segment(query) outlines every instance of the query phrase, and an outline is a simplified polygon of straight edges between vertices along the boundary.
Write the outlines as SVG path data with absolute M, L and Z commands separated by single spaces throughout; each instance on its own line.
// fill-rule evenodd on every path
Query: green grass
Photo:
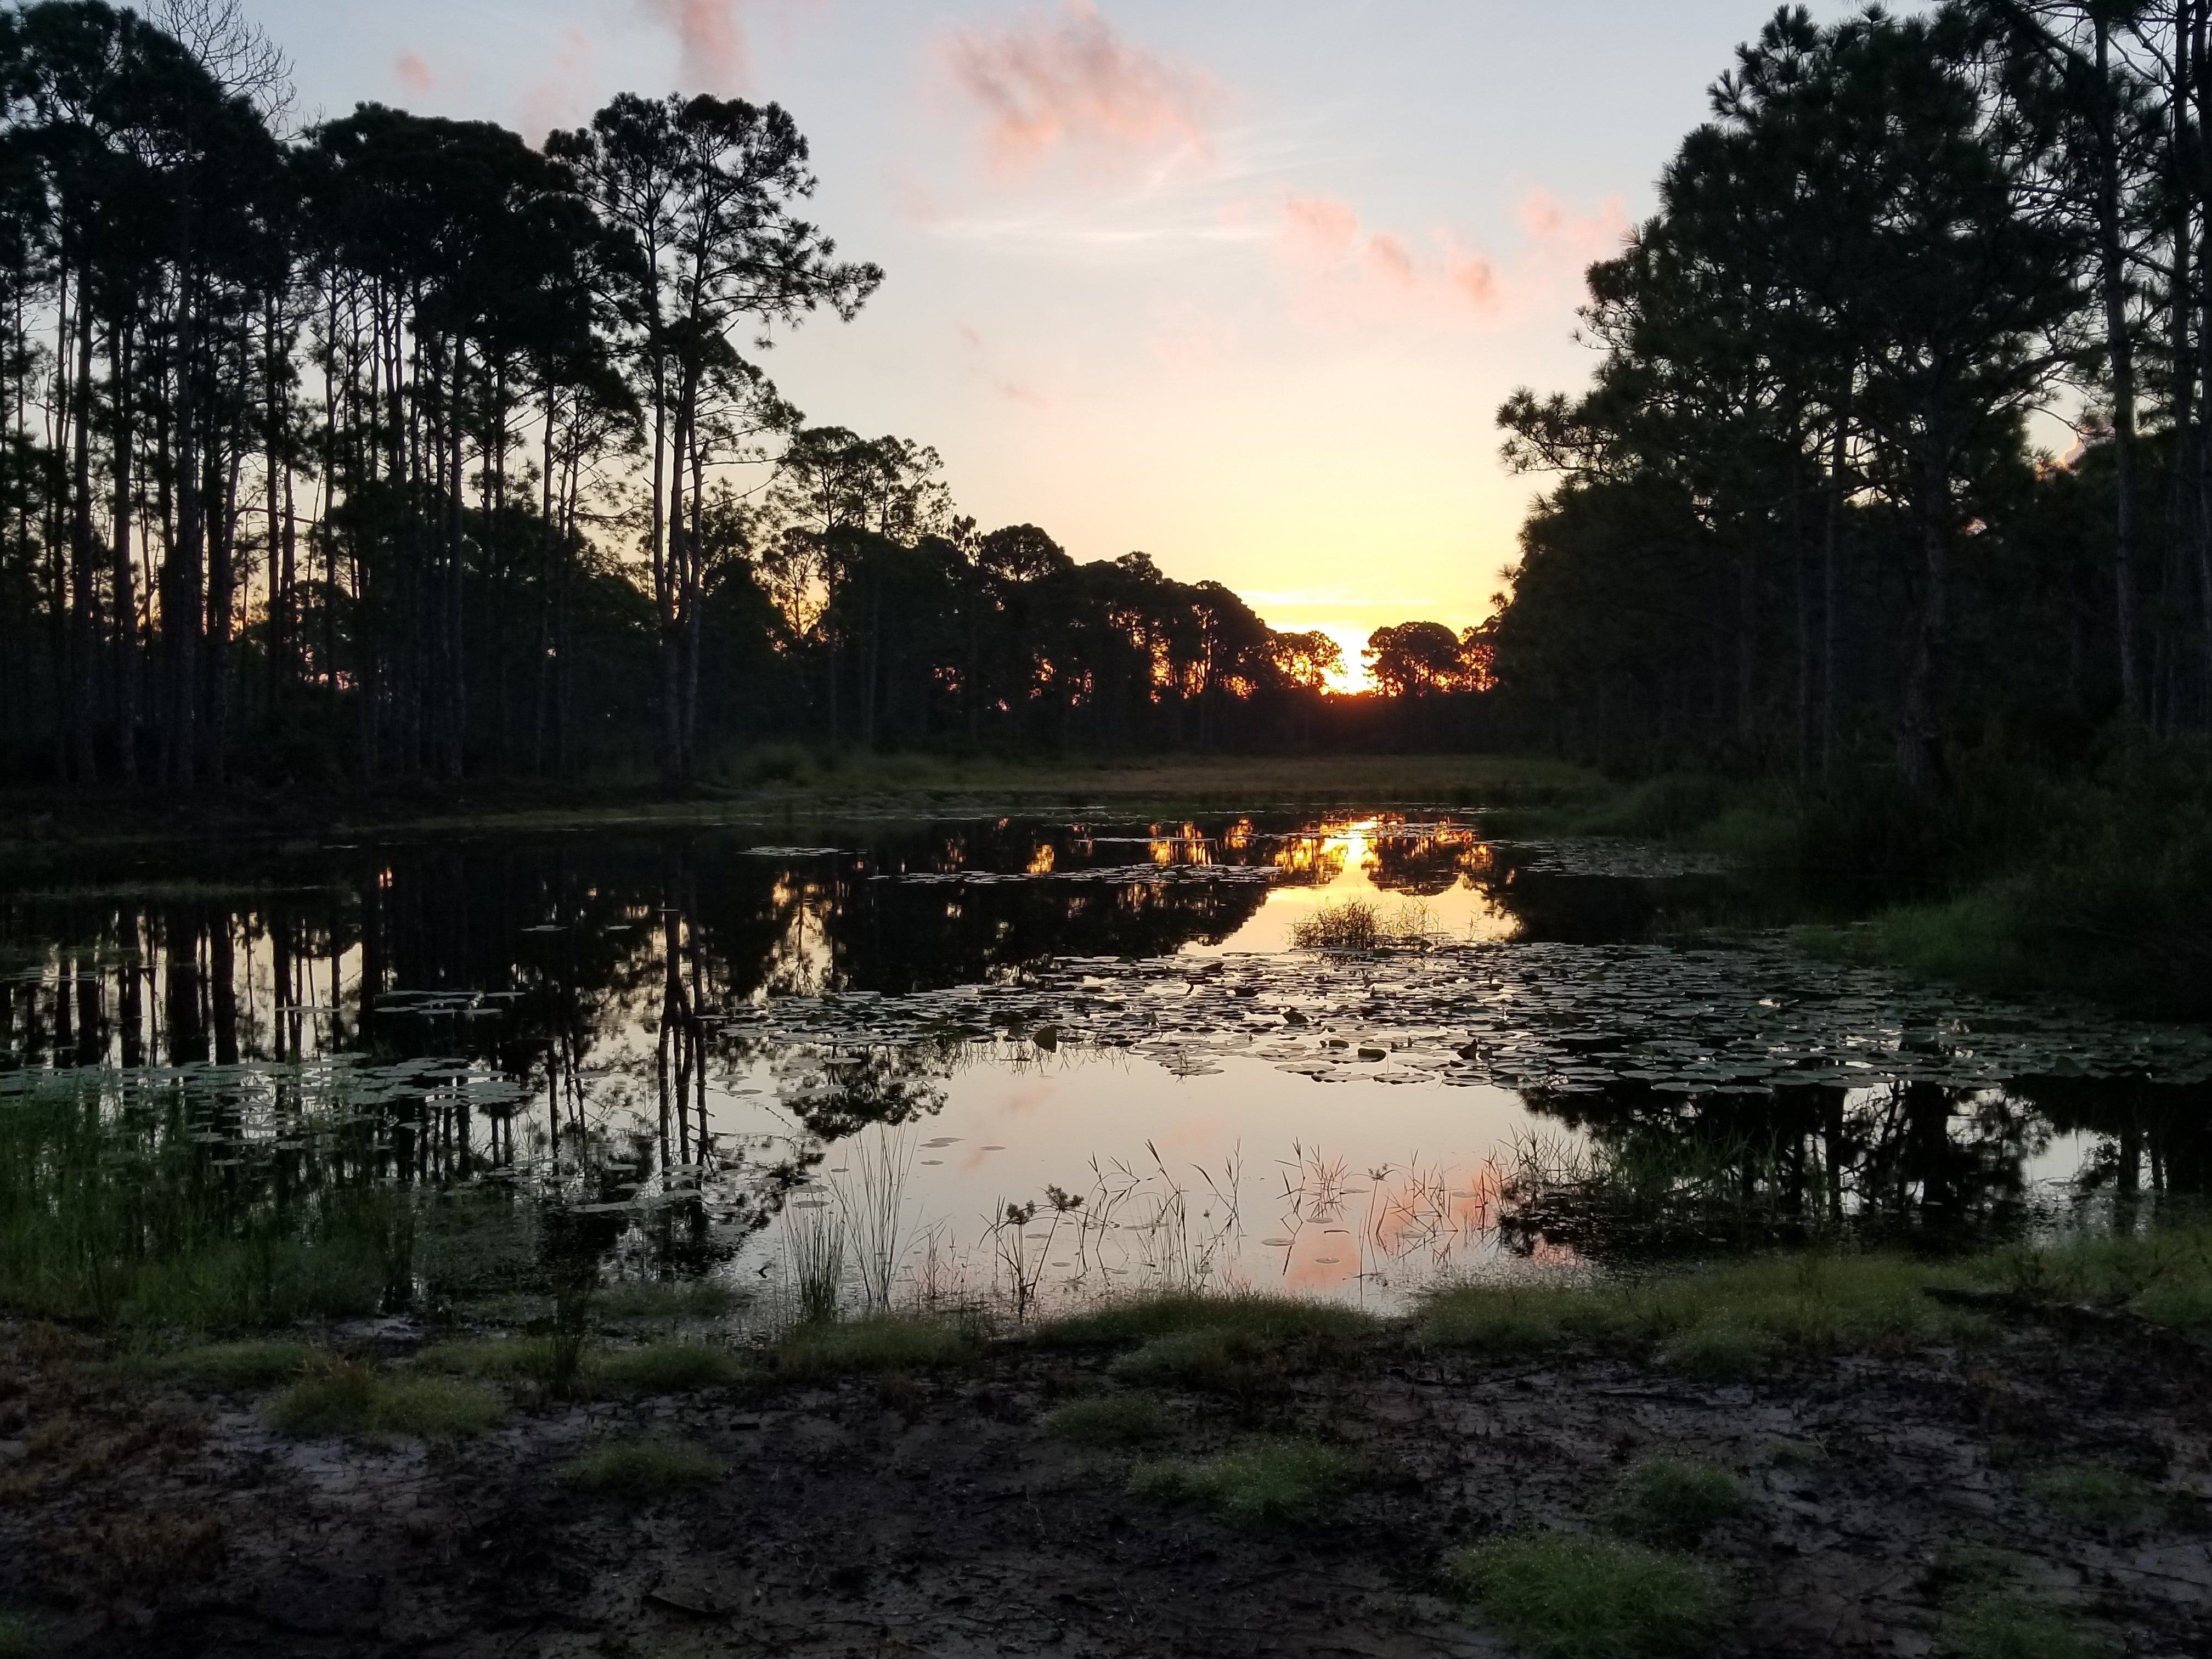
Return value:
M 28 1619 L 19 1614 L 0 1613 L 0 1659 L 28 1659 L 39 1650 L 38 1627 Z
M 306 1343 L 279 1340 L 249 1340 L 191 1346 L 159 1357 L 151 1365 L 158 1374 L 174 1377 L 191 1385 L 222 1390 L 257 1389 L 300 1374 L 309 1364 L 314 1352 Z
M 1985 1328 L 1979 1316 L 1936 1301 L 1923 1294 L 1927 1285 L 1960 1282 L 1963 1269 L 1937 1267 L 1901 1255 L 1802 1254 L 1759 1257 L 1629 1282 L 1547 1286 L 1458 1285 L 1438 1290 L 1425 1299 L 1415 1319 L 1416 1339 L 1431 1346 L 1522 1354 L 1585 1340 L 1646 1346 L 1663 1362 L 1705 1376 L 1739 1376 L 1784 1354 L 1814 1354 L 1912 1345 L 1969 1335 Z
M 323 1361 L 265 1403 L 264 1414 L 272 1428 L 287 1437 L 301 1439 L 387 1434 L 435 1438 L 475 1434 L 489 1428 L 503 1413 L 498 1397 L 474 1384 L 444 1376 L 394 1376 L 352 1362 Z
M 508 1383 L 544 1382 L 550 1375 L 554 1366 L 553 1344 L 545 1338 L 460 1340 L 441 1343 L 424 1348 L 416 1358 L 417 1366 L 427 1370 L 471 1376 Z
M 1947 1609 L 1937 1628 L 1937 1651 L 1954 1659 L 2102 1659 L 2114 1650 L 2109 1638 L 2068 1610 L 2017 1589 L 1980 1591 L 1958 1601 Z
M 778 1342 L 773 1352 L 779 1372 L 798 1380 L 823 1380 L 842 1375 L 881 1374 L 954 1368 L 975 1363 L 984 1349 L 981 1333 L 971 1322 L 888 1314 L 854 1321 L 813 1323 L 797 1328 Z
M 2199 1338 L 2212 1337 L 2212 1224 L 2192 1221 L 2138 1232 L 2087 1235 L 2051 1245 L 2014 1247 L 1990 1252 L 1971 1263 L 1972 1275 L 1978 1283 L 2035 1297 L 2119 1306 L 2146 1319 Z
M 1529 1659 L 1658 1659 L 1699 1651 L 1718 1619 L 1723 1597 L 1711 1575 L 1694 1562 L 1635 1545 L 1596 1537 L 1564 1534 L 1503 1539 L 1455 1552 L 1443 1564 L 1445 1578 L 1510 1644 Z
M 2031 1496 L 2043 1507 L 2068 1522 L 2102 1528 L 2118 1527 L 2142 1519 L 2158 1506 L 2158 1494 L 2149 1484 L 2124 1471 L 2103 1466 L 2075 1466 L 2048 1468 L 2029 1475 L 2022 1483 Z
M 638 1503 L 712 1484 L 724 1478 L 726 1469 L 720 1461 L 700 1449 L 666 1439 L 641 1438 L 609 1442 L 563 1464 L 558 1475 L 562 1482 L 599 1495 Z
M 672 1341 L 647 1344 L 635 1348 L 600 1352 L 586 1362 L 586 1381 L 601 1388 L 631 1394 L 670 1394 L 728 1385 L 744 1374 L 744 1366 L 730 1351 L 708 1343 Z
M 1379 1329 L 1379 1321 L 1358 1310 L 1317 1300 L 1250 1293 L 1170 1292 L 1115 1301 L 1079 1315 L 1042 1323 L 1034 1332 L 1034 1340 L 1042 1346 L 1071 1347 L 1120 1346 L 1197 1331 L 1231 1333 L 1273 1348 L 1296 1342 L 1350 1340 Z
M 1049 1413 L 1045 1421 L 1054 1435 L 1080 1445 L 1106 1448 L 1140 1444 L 1169 1437 L 1177 1425 L 1174 1416 L 1154 1396 L 1141 1393 L 1116 1393 L 1072 1401 Z
M 1347 1483 L 1358 1468 L 1354 1459 L 1337 1449 L 1309 1440 L 1262 1441 L 1211 1459 L 1150 1462 L 1139 1465 L 1130 1476 L 1131 1493 L 1160 1501 L 1197 1503 L 1238 1525 L 1268 1526 L 1313 1521 Z
M 1607 1517 L 1618 1529 L 1652 1542 L 1694 1543 L 1718 1522 L 1745 1512 L 1750 1500 L 1742 1482 L 1729 1471 L 1712 1465 L 1665 1457 L 1656 1457 L 1638 1462 L 1626 1473 L 1615 1495 Z

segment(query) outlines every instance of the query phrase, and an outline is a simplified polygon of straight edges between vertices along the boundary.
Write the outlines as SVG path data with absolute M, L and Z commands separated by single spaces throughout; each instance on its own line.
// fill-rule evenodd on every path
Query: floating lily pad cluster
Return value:
M 2197 1028 L 2124 1020 L 2080 1008 L 2007 1003 L 1901 979 L 1875 968 L 1813 960 L 1771 937 L 1710 949 L 1501 942 L 1366 955 L 1244 955 L 1207 960 L 1079 958 L 1032 965 L 1016 981 L 889 996 L 870 994 L 783 998 L 720 1017 L 715 1024 L 775 1043 L 872 1046 L 1013 1039 L 1047 1048 L 1081 1043 L 1135 1051 L 1185 1076 L 1217 1070 L 1224 1056 L 1249 1055 L 1319 1080 L 1358 1077 L 1579 1091 L 1627 1082 L 1685 1095 L 1917 1081 L 1971 1090 L 2036 1077 L 2133 1078 L 2176 1085 L 2212 1080 L 2212 1034 Z

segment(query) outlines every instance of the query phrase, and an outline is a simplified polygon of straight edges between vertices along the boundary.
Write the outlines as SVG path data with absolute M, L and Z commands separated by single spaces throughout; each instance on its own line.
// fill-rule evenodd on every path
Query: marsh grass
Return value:
M 1433 914 L 1426 905 L 1410 900 L 1389 913 L 1370 901 L 1349 898 L 1324 905 L 1292 923 L 1291 943 L 1298 949 L 1340 951 L 1366 951 L 1419 946 L 1429 943 L 1434 933 Z
M 595 1316 L 604 1324 L 678 1324 L 710 1321 L 726 1316 L 738 1304 L 738 1296 L 729 1286 L 709 1280 L 673 1280 L 623 1279 L 598 1286 L 593 1297 Z
M 1098 1395 L 1070 1402 L 1051 1412 L 1044 1420 L 1056 1437 L 1088 1448 L 1112 1448 L 1144 1444 L 1169 1437 L 1176 1431 L 1176 1419 L 1158 1399 L 1147 1393 L 1128 1392 Z
M 1048 1347 L 1116 1346 L 1197 1331 L 1231 1333 L 1273 1347 L 1299 1342 L 1345 1342 L 1375 1333 L 1382 1322 L 1360 1310 L 1317 1300 L 1242 1292 L 1224 1294 L 1176 1291 L 1111 1301 L 1085 1311 L 1041 1323 L 1033 1330 L 1032 1340 Z
M 1954 1659 L 2101 1659 L 2116 1650 L 2108 1635 L 2063 1607 L 2018 1589 L 1984 1589 L 1955 1599 L 1944 1611 L 1937 1628 L 1937 1651 Z
M 877 1375 L 956 1368 L 975 1363 L 984 1351 L 983 1332 L 970 1320 L 904 1315 L 878 1315 L 858 1320 L 803 1324 L 788 1332 L 771 1350 L 778 1373 L 799 1381 L 819 1381 L 845 1375 Z
M 1896 1347 L 1972 1335 L 1987 1328 L 1980 1315 L 1937 1301 L 1923 1293 L 1929 1284 L 1959 1284 L 1966 1272 L 1885 1254 L 1847 1255 L 1816 1252 L 1761 1257 L 1628 1282 L 1537 1286 L 1462 1285 L 1439 1289 L 1425 1298 L 1415 1317 L 1416 1339 L 1431 1346 L 1522 1353 L 1583 1341 L 1631 1342 L 1654 1351 L 1663 1361 L 1702 1375 L 1741 1375 L 1782 1356 Z
M 494 1395 L 474 1384 L 443 1376 L 392 1376 L 358 1363 L 319 1358 L 307 1373 L 265 1402 L 264 1413 L 273 1430 L 289 1438 L 303 1439 L 386 1434 L 439 1438 L 477 1434 L 490 1427 L 503 1413 L 502 1402 Z
M 783 1237 L 787 1276 L 802 1323 L 832 1322 L 837 1316 L 845 1273 L 848 1239 L 843 1212 L 826 1199 L 811 1205 L 790 1209 Z
M 2212 1335 L 2212 1224 L 2191 1218 L 2141 1232 L 2094 1233 L 2050 1244 L 2013 1246 L 1990 1252 L 1969 1265 L 1976 1282 L 2037 1298 L 2121 1307 L 2142 1318 L 2200 1338 Z
M 191 1346 L 154 1357 L 144 1364 L 154 1374 L 176 1379 L 191 1386 L 228 1391 L 261 1389 L 305 1371 L 315 1352 L 307 1343 L 270 1339 L 242 1340 Z
M 1533 1659 L 1662 1659 L 1698 1651 L 1717 1621 L 1723 1598 L 1714 1577 L 1697 1563 L 1637 1545 L 1591 1536 L 1559 1534 L 1506 1538 L 1454 1552 L 1443 1560 L 1443 1577 L 1514 1649 Z
M 724 1478 L 727 1469 L 720 1461 L 698 1448 L 662 1438 L 640 1438 L 609 1442 L 563 1463 L 558 1475 L 562 1483 L 599 1495 L 640 1504 L 709 1485 Z
M 1132 1494 L 1160 1501 L 1195 1503 L 1241 1526 L 1270 1526 L 1314 1521 L 1352 1479 L 1358 1468 L 1355 1459 L 1334 1448 L 1308 1440 L 1285 1439 L 1259 1442 L 1210 1459 L 1161 1461 L 1139 1463 L 1127 1483 Z
M 2160 1506 L 2156 1489 L 2136 1476 L 2113 1468 L 2093 1465 L 2057 1467 L 2034 1472 L 2022 1482 L 2027 1491 L 2043 1508 L 2068 1522 L 2098 1528 L 2123 1527 L 2146 1518 Z
M 556 1371 L 555 1345 L 550 1338 L 466 1340 L 439 1343 L 424 1348 L 416 1357 L 416 1365 L 427 1371 L 469 1376 L 510 1384 L 532 1384 L 547 1388 Z
M 1666 1457 L 1654 1457 L 1632 1465 L 1619 1486 L 1606 1516 L 1614 1529 L 1650 1542 L 1683 1545 L 1694 1544 L 1719 1522 L 1745 1512 L 1750 1498 L 1742 1482 L 1729 1471 L 1713 1465 Z
M 647 1344 L 635 1348 L 603 1352 L 587 1372 L 590 1382 L 599 1389 L 640 1395 L 671 1394 L 726 1386 L 741 1378 L 745 1368 L 735 1354 L 724 1348 L 703 1342 L 673 1341 Z

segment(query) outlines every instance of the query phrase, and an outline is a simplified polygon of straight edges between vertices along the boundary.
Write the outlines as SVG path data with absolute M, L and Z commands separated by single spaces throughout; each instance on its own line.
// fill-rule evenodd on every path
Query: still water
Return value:
M 518 1217 L 582 1219 L 606 1274 L 708 1274 L 746 1287 L 781 1285 L 834 1233 L 851 1297 L 1044 1301 L 1141 1282 L 1282 1285 L 1384 1305 L 1443 1273 L 1633 1266 L 1661 1256 L 1849 1233 L 1950 1243 L 2202 1189 L 2212 1171 L 2208 1033 L 2066 1006 L 2002 1004 L 1803 954 L 1772 926 L 1777 907 L 1751 878 L 1634 844 L 1500 842 L 1467 811 L 1220 817 L 1176 823 L 1027 819 L 495 836 L 228 850 L 221 859 L 48 874 L 0 896 L 0 1114 L 113 1136 L 100 1165 L 193 1188 L 197 1217 L 264 1218 L 332 1185 L 508 1193 Z M 1372 905 L 1398 940 L 1380 951 L 1299 949 L 1298 924 L 1350 899 Z M 64 1160 L 46 1128 L 13 1138 L 7 1205 L 46 1206 Z

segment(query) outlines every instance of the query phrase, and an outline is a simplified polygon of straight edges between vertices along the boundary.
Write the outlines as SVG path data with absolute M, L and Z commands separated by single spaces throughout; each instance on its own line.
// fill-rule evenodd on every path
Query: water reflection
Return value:
M 781 845 L 741 831 L 547 837 L 289 851 L 280 881 L 226 887 L 214 873 L 86 872 L 68 885 L 0 897 L 0 1090 L 38 1149 L 100 1125 L 194 1191 L 232 1193 L 210 1226 L 292 1214 L 310 1233 L 326 1195 L 394 1183 L 495 1185 L 529 1206 L 553 1205 L 592 1253 L 641 1273 L 758 1270 L 774 1265 L 776 1221 L 801 1188 L 838 1194 L 857 1137 L 902 1136 L 912 1252 L 899 1271 L 933 1295 L 1044 1272 L 1049 1283 L 1237 1278 L 1361 1295 L 1484 1261 L 1619 1261 L 1850 1231 L 1944 1240 L 1980 1237 L 2084 1194 L 2121 1203 L 2204 1188 L 2209 1156 L 2203 1080 L 2014 1076 L 1996 1087 L 1901 1076 L 1858 1086 L 1844 1073 L 1717 1066 L 1696 1004 L 1641 992 L 1600 1023 L 1463 969 L 1419 1007 L 1357 963 L 1315 969 L 1339 987 L 1361 981 L 1360 1029 L 1325 1066 L 1265 1048 L 1325 1017 L 1237 966 L 1285 951 L 1297 921 L 1345 897 L 1419 903 L 1437 939 L 1501 951 L 1639 938 L 1654 918 L 1728 887 L 1724 875 L 1656 866 L 1634 849 L 1517 847 L 1486 838 L 1472 817 L 1351 814 L 1320 820 L 1255 813 L 1192 823 L 994 821 L 863 829 L 828 845 Z M 1454 995 L 1486 1000 L 1490 1034 L 1454 1057 L 1438 1018 Z M 1542 973 L 1619 974 L 1617 957 L 1543 955 Z M 1082 1202 L 1006 1225 L 1050 1188 Z M 1522 1077 L 1510 1063 L 1516 1048 L 1553 1056 Z M 45 1201 L 16 1178 L 9 1204 Z

